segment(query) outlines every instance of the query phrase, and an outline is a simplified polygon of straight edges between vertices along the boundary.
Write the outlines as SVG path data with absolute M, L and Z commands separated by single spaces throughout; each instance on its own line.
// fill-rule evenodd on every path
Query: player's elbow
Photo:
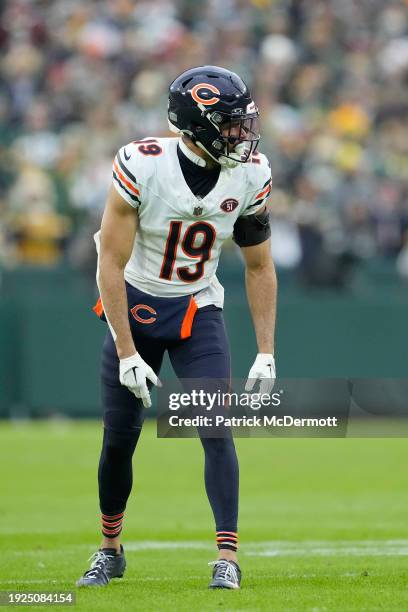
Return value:
M 252 262 L 246 266 L 246 281 L 255 285 L 262 284 L 262 286 L 268 286 L 272 290 L 276 290 L 277 284 L 277 280 L 276 273 L 272 258 L 268 258 L 268 259 Z
M 117 274 L 123 275 L 124 270 L 127 262 L 127 259 L 123 257 L 119 254 L 108 251 L 104 251 L 102 250 L 100 254 L 99 265 L 99 273 L 101 277 Z
M 259 257 L 248 258 L 246 262 L 246 271 L 251 274 L 262 275 L 274 276 L 276 278 L 275 268 L 270 253 L 266 253 Z

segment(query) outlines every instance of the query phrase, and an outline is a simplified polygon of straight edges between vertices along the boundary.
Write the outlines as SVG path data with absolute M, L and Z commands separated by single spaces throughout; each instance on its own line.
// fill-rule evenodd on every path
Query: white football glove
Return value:
M 274 386 L 276 375 L 275 362 L 273 354 L 258 353 L 258 354 L 254 363 L 250 370 L 245 387 L 245 391 L 252 391 L 257 380 L 260 380 L 260 393 L 266 393 L 270 394 Z
M 121 384 L 127 387 L 137 398 L 141 398 L 144 406 L 147 408 L 151 406 L 151 400 L 147 384 L 147 379 L 157 386 L 162 386 L 160 381 L 152 369 L 141 357 L 138 353 L 120 360 L 119 371 L 119 377 Z

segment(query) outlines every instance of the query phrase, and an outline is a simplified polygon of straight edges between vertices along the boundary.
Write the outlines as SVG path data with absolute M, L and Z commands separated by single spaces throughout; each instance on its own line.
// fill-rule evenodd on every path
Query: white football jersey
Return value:
M 171 297 L 193 294 L 199 307 L 210 304 L 223 307 L 223 289 L 216 276 L 216 272 L 223 242 L 232 235 L 234 224 L 239 216 L 253 214 L 263 206 L 271 188 L 271 170 L 267 159 L 262 153 L 255 153 L 252 161 L 230 169 L 222 166 L 217 184 L 204 198 L 196 197 L 185 182 L 177 154 L 178 143 L 191 159 L 194 155 L 179 138 L 147 138 L 140 141 L 131 142 L 120 149 L 115 158 L 113 166 L 113 184 L 124 200 L 138 211 L 139 224 L 131 257 L 125 269 L 125 278 L 129 283 L 142 291 L 156 296 Z

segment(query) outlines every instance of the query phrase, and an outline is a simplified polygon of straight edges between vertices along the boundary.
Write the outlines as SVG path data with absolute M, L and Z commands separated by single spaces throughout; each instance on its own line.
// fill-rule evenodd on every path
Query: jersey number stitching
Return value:
M 163 150 L 157 143 L 157 139 L 147 139 L 143 140 L 137 140 L 132 143 L 137 144 L 142 143 L 138 147 L 139 152 L 145 155 L 151 155 L 156 156 L 161 154 Z
M 216 233 L 214 227 L 210 224 L 202 221 L 191 224 L 186 230 L 181 245 L 183 251 L 188 257 L 199 260 L 195 265 L 195 270 L 191 271 L 189 266 L 183 266 L 176 269 L 178 278 L 184 282 L 194 282 L 198 280 L 203 276 L 205 262 L 209 260 L 211 256 L 211 250 L 215 239 Z M 160 274 L 160 278 L 167 280 L 171 280 L 175 261 L 176 260 L 182 225 L 182 221 L 171 221 L 166 243 L 165 251 Z M 202 242 L 198 245 L 195 244 L 199 235 L 202 235 Z

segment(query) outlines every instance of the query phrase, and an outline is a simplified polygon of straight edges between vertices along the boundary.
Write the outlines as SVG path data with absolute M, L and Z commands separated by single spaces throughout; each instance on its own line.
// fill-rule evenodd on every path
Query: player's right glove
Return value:
M 252 391 L 255 384 L 259 379 L 260 382 L 260 393 L 264 393 L 271 394 L 276 378 L 276 371 L 275 362 L 273 354 L 259 353 L 258 354 L 255 361 L 249 373 L 245 388 L 246 391 Z
M 144 407 L 151 407 L 151 400 L 149 391 L 147 385 L 147 379 L 157 386 L 162 386 L 160 381 L 152 369 L 141 357 L 138 353 L 120 360 L 119 371 L 119 377 L 121 384 L 127 387 L 137 398 L 141 398 L 144 406 Z

